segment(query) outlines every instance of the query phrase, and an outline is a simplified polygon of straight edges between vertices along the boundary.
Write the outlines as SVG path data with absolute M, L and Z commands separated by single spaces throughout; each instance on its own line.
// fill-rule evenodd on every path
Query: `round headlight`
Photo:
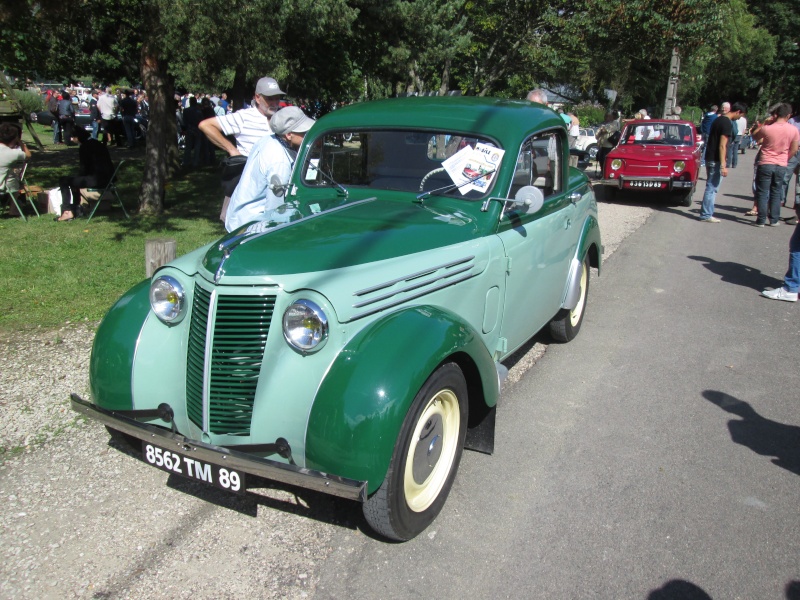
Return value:
M 623 164 L 621 159 L 613 159 L 611 162 L 611 168 L 614 170 L 618 170 L 622 167 L 622 163 Z
M 307 352 L 318 349 L 328 336 L 328 322 L 327 317 L 321 308 L 310 300 L 301 299 L 296 301 L 285 310 L 283 317 L 283 328 L 284 336 L 289 345 L 302 352 Z
M 185 305 L 185 293 L 181 284 L 175 278 L 165 275 L 155 279 L 151 285 L 149 294 L 151 307 L 159 319 L 166 323 L 176 323 L 183 317 Z
M 679 160 L 674 162 L 674 171 L 678 173 L 682 172 L 685 168 L 685 162 L 681 160 Z

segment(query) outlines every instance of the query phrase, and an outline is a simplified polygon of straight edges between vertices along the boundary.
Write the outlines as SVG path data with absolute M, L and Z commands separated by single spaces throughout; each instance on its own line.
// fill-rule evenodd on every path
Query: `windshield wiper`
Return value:
M 349 191 L 343 186 L 334 180 L 334 179 L 330 174 L 325 171 L 317 164 L 316 170 L 322 174 L 333 186 L 337 188 L 338 191 L 344 194 L 346 199 L 349 195 Z
M 465 186 L 496 172 L 496 168 L 479 175 L 460 184 L 452 184 L 424 192 L 416 196 L 415 201 L 422 203 L 421 202 L 432 194 L 444 191 L 447 192 Z

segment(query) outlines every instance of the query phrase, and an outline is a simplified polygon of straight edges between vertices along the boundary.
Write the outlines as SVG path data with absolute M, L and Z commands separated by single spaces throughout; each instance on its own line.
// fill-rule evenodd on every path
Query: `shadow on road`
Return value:
M 741 420 L 732 420 L 727 423 L 733 441 L 749 448 L 759 455 L 775 457 L 772 463 L 800 476 L 800 446 L 797 442 L 800 438 L 800 427 L 781 423 L 762 417 L 747 403 L 723 392 L 712 390 L 705 390 L 702 395 L 706 399 L 724 410 L 741 418 Z
M 647 597 L 647 600 L 712 600 L 712 597 L 701 588 L 693 583 L 683 580 L 671 580 L 658 589 L 651 591 Z
M 783 281 L 772 276 L 764 274 L 760 270 L 738 263 L 727 261 L 718 261 L 708 257 L 700 256 L 688 256 L 689 259 L 695 260 L 703 263 L 703 266 L 713 273 L 720 276 L 722 281 L 760 291 L 768 287 L 778 287 L 782 285 Z

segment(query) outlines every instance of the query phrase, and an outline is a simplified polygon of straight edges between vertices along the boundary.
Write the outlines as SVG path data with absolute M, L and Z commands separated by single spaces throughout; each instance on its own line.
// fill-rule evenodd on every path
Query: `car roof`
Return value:
M 471 133 L 499 139 L 507 148 L 520 142 L 531 132 L 551 128 L 564 129 L 564 123 L 557 113 L 546 107 L 523 100 L 519 100 L 479 97 L 430 97 L 424 96 L 378 100 L 354 104 L 331 112 L 321 119 L 321 124 L 328 128 L 345 128 L 359 129 L 377 127 L 395 127 Z

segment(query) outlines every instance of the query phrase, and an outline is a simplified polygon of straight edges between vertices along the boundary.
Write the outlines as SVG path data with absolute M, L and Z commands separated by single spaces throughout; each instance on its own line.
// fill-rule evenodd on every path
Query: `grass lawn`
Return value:
M 105 201 L 88 226 L 85 218 L 63 223 L 54 222 L 53 215 L 32 216 L 25 222 L 4 212 L 0 217 L 0 235 L 5 249 L 0 267 L 0 331 L 19 331 L 36 327 L 56 327 L 68 321 L 98 321 L 123 292 L 145 277 L 144 250 L 146 240 L 160 236 L 177 240 L 178 255 L 185 254 L 221 236 L 225 231 L 218 218 L 222 197 L 217 168 L 207 168 L 178 175 L 167 185 L 164 213 L 158 217 L 143 218 L 133 213 L 131 220 L 126 220 L 120 209 Z M 39 138 L 46 146 L 44 153 L 34 150 L 26 178 L 29 184 L 49 189 L 57 186 L 59 177 L 78 172 L 77 147 L 52 146 L 52 133 L 49 127 L 35 125 Z M 142 149 L 111 148 L 113 161 L 127 160 L 119 178 L 119 193 L 129 212 L 136 212 L 144 158 Z

